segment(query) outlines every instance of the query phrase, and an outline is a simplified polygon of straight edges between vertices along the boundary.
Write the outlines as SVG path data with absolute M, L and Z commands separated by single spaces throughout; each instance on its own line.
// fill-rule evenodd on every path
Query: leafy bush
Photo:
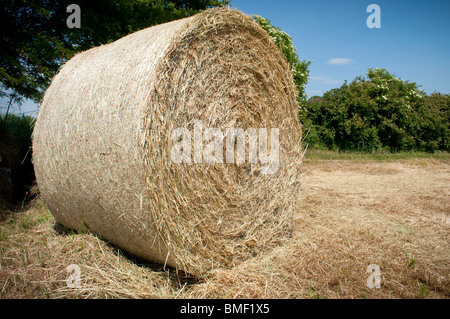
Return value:
M 438 150 L 443 150 L 450 151 L 450 95 L 445 95 L 438 93 L 434 93 L 429 96 L 424 97 L 419 109 L 417 110 L 418 126 L 418 148 L 430 152 Z
M 449 150 L 450 130 L 449 126 L 450 106 L 450 96 L 437 93 L 427 96 L 419 89 L 416 83 L 400 80 L 384 69 L 368 69 L 367 78 L 358 77 L 349 84 L 346 83 L 339 88 L 326 92 L 323 97 L 312 97 L 305 106 L 300 109 L 300 120 L 309 133 L 305 141 L 315 148 L 368 151 L 378 150 L 399 151 L 409 151 L 413 150 L 431 152 L 439 150 Z

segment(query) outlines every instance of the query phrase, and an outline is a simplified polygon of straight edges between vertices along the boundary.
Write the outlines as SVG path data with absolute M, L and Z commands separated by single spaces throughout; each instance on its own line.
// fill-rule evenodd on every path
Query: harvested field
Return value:
M 391 161 L 358 160 L 309 160 L 305 158 L 303 169 L 301 205 L 296 213 L 293 239 L 287 244 L 263 255 L 259 255 L 231 269 L 218 269 L 210 271 L 206 278 L 200 281 L 178 275 L 171 269 L 137 260 L 82 229 L 77 232 L 68 231 L 58 225 L 42 203 L 36 202 L 26 211 L 9 219 L 0 226 L 0 298 L 7 298 L 213 298 L 450 298 L 450 163 L 448 159 L 403 159 Z M 80 266 L 81 283 L 79 288 L 67 288 L 66 281 L 68 274 L 65 267 L 75 263 Z M 381 288 L 369 289 L 366 284 L 368 276 L 367 267 L 372 264 L 379 265 L 381 273 Z

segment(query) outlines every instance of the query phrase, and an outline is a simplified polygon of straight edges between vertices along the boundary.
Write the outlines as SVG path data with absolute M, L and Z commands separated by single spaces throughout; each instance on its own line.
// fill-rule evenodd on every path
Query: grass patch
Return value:
M 408 267 L 409 269 L 413 269 L 416 261 L 414 257 L 412 256 L 408 256 L 408 255 L 405 251 L 404 253 L 407 260 Z
M 20 214 L 14 222 L 10 220 L 10 224 L 18 227 L 19 231 L 25 232 L 39 225 L 45 224 L 53 220 L 53 217 L 49 210 L 40 202 L 35 210 L 27 210 Z
M 419 281 L 418 280 L 419 287 L 419 291 L 420 299 L 425 299 L 429 296 L 430 292 L 430 290 L 427 285 Z
M 306 161 L 321 161 L 338 160 L 361 161 L 370 161 L 389 162 L 401 160 L 431 159 L 445 161 L 450 161 L 450 153 L 446 152 L 424 153 L 426 152 L 404 152 L 394 153 L 382 151 L 369 152 L 343 151 L 333 151 L 311 150 L 307 150 L 304 159 Z

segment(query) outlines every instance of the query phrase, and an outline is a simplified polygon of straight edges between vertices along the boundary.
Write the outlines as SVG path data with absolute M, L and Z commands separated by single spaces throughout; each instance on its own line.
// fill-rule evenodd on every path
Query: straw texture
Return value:
M 136 255 L 200 277 L 213 268 L 232 267 L 249 258 L 266 252 L 290 237 L 293 215 L 298 203 L 300 184 L 301 132 L 297 117 L 296 91 L 287 62 L 265 31 L 243 13 L 224 8 L 208 10 L 189 18 L 145 29 L 114 42 L 77 55 L 64 65 L 47 90 L 39 112 L 33 136 L 33 156 L 37 180 L 43 198 L 55 218 L 66 227 L 75 229 L 84 223 L 93 233 Z M 176 142 L 171 139 L 171 132 L 179 127 L 194 131 L 194 121 L 201 121 L 204 128 L 218 128 L 225 132 L 227 128 L 278 128 L 280 145 L 279 168 L 276 174 L 260 175 L 260 164 L 178 164 L 171 162 L 171 150 Z

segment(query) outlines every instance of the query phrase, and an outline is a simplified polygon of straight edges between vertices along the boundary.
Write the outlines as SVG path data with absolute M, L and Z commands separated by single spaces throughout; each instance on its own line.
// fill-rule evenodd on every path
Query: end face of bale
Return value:
M 82 222 L 111 242 L 141 257 L 168 265 L 197 276 L 203 276 L 209 269 L 235 266 L 244 260 L 266 252 L 289 238 L 292 226 L 292 215 L 297 206 L 300 188 L 301 132 L 297 117 L 296 91 L 287 62 L 264 30 L 243 13 L 228 9 L 211 9 L 190 18 L 143 30 L 109 45 L 81 54 L 63 68 L 47 92 L 36 125 L 34 137 L 34 155 L 38 182 L 44 199 L 57 219 L 70 227 Z M 250 162 L 250 140 L 246 140 L 245 161 L 227 163 L 225 156 L 222 162 L 206 162 L 205 148 L 211 140 L 207 132 L 226 132 L 231 129 L 247 132 L 278 131 L 278 144 L 277 170 L 271 174 L 261 174 L 262 161 Z M 175 163 L 170 156 L 178 141 L 171 134 L 178 128 L 188 133 L 192 151 L 184 161 Z M 94 70 L 88 68 L 93 62 L 112 57 L 122 57 Z M 199 123 L 202 128 L 200 135 L 203 142 L 199 157 L 195 153 Z M 61 98 L 69 89 L 73 90 L 69 104 Z M 125 56 L 120 52 L 135 45 L 132 56 Z M 227 154 L 226 139 L 223 135 L 223 154 Z M 274 139 L 263 145 L 271 151 Z M 91 78 L 91 83 L 79 85 L 79 81 Z M 78 142 L 75 150 L 70 147 L 73 140 Z M 106 79 L 116 76 L 115 85 Z M 57 118 L 66 115 L 62 124 Z

